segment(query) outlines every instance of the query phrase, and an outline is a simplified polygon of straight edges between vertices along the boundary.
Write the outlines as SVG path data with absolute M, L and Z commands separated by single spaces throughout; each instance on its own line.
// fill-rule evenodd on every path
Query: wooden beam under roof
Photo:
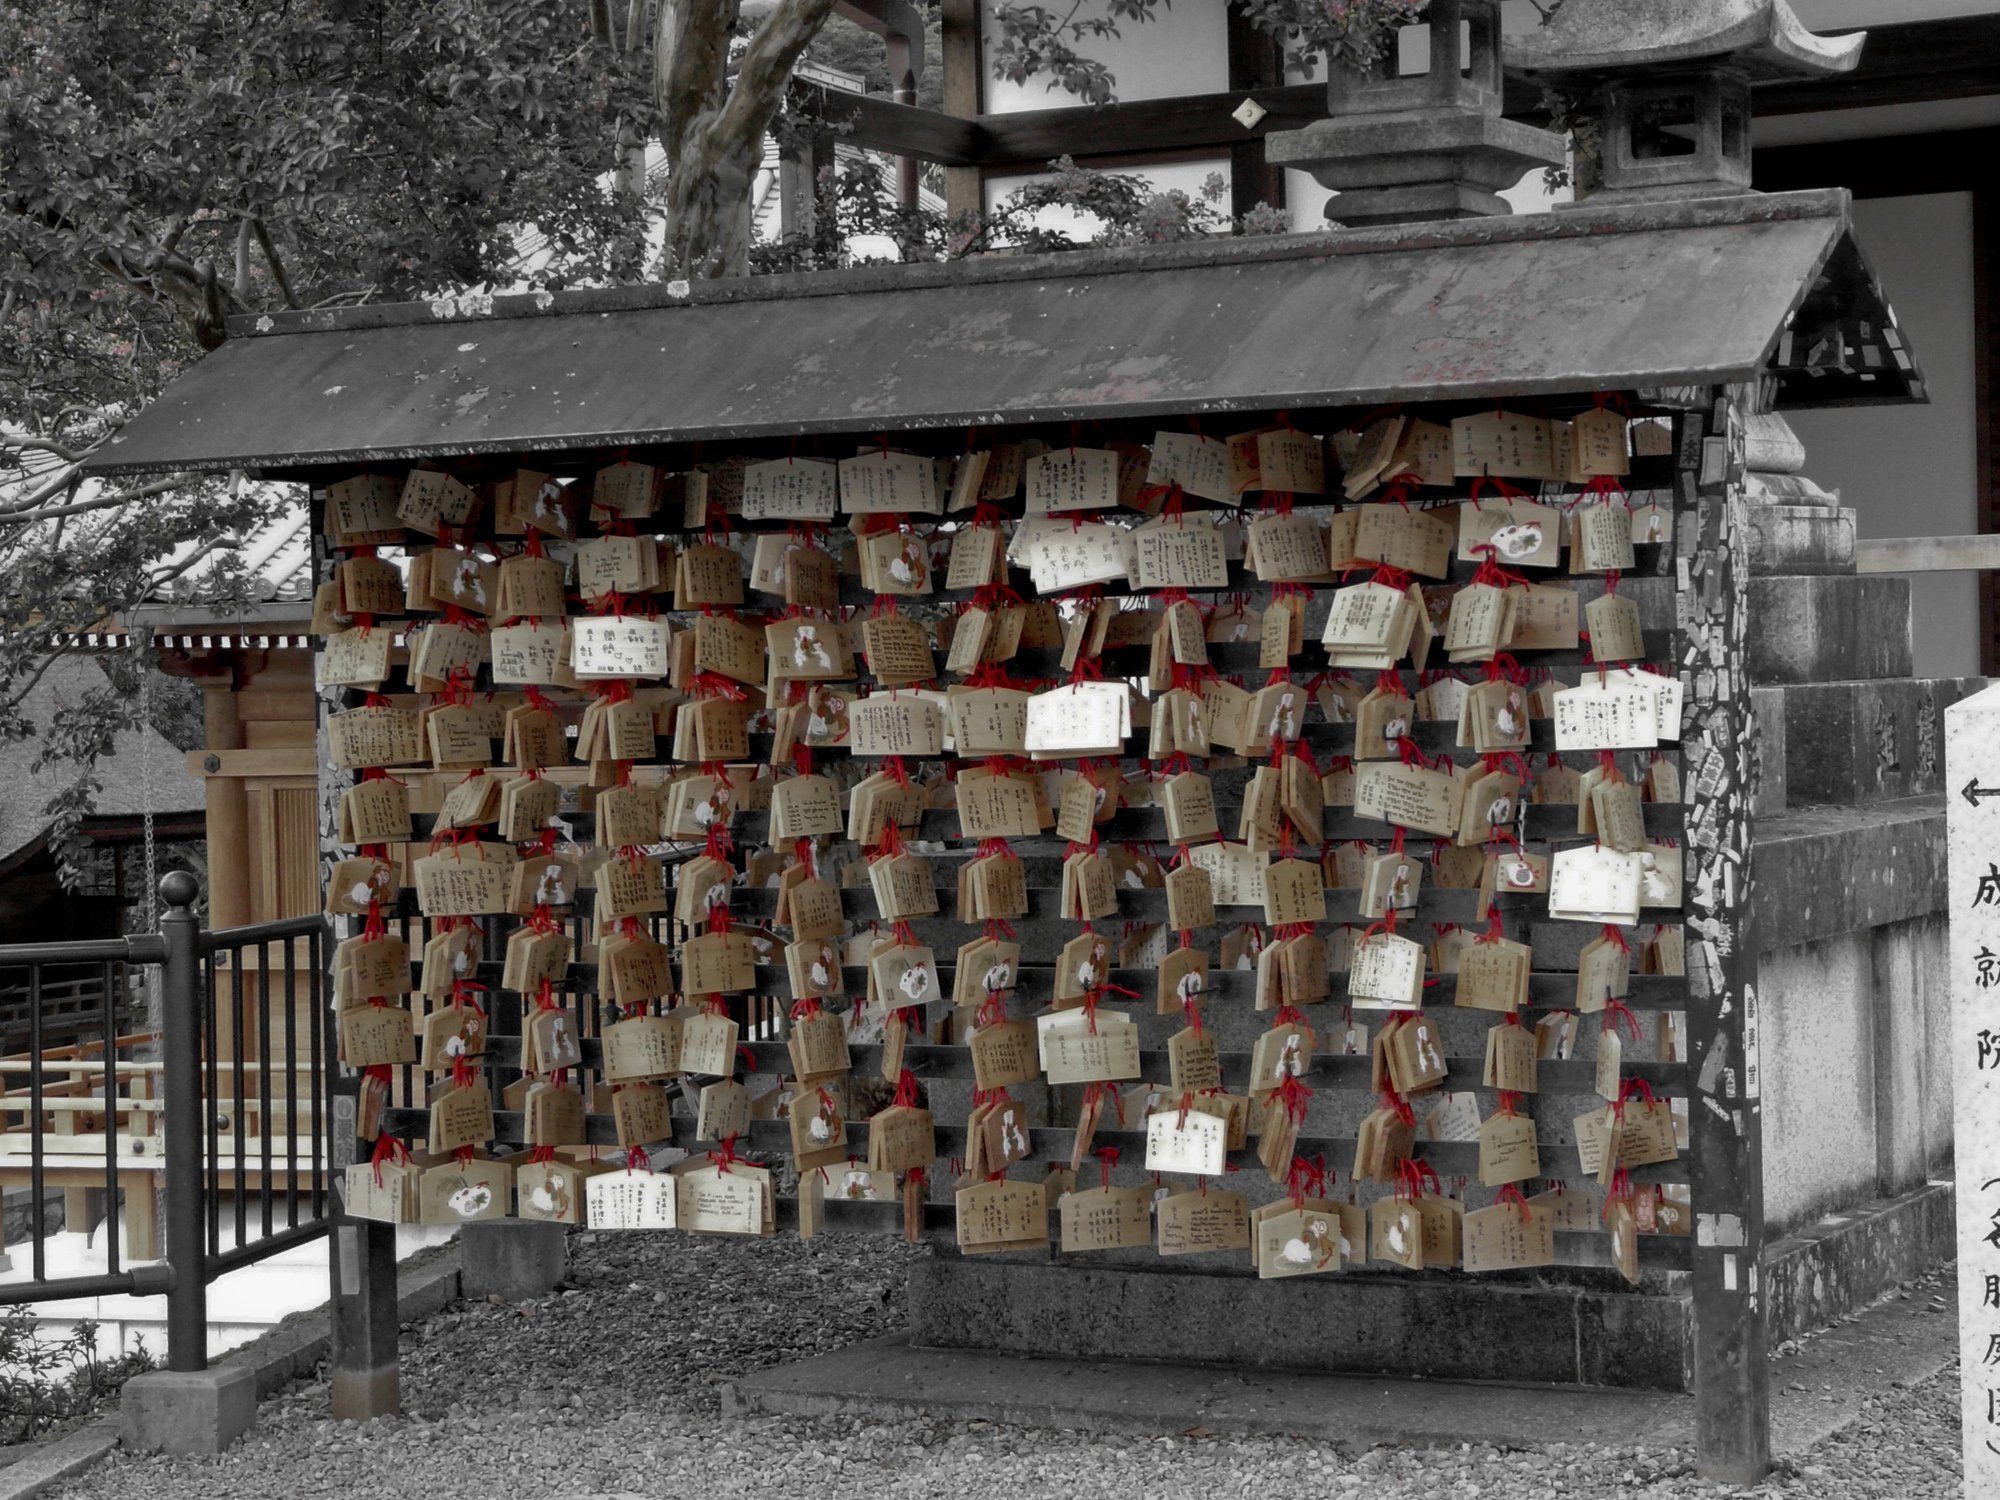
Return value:
M 1295 129 L 1327 114 L 1323 84 L 1276 85 L 1217 93 L 1120 102 L 1096 108 L 1072 106 L 961 118 L 872 97 L 823 91 L 827 116 L 852 124 L 850 143 L 956 167 L 1029 170 L 1065 154 L 1079 160 L 1203 151 L 1228 156 L 1275 130 Z M 1859 67 L 1850 75 L 1762 86 L 1754 94 L 1758 115 L 1772 116 L 2000 94 L 2000 18 L 1970 17 L 1873 27 Z M 1540 89 L 1512 79 L 1506 100 L 1509 116 L 1533 121 L 1543 116 Z M 1254 127 L 1245 128 L 1232 115 L 1247 95 L 1268 112 Z

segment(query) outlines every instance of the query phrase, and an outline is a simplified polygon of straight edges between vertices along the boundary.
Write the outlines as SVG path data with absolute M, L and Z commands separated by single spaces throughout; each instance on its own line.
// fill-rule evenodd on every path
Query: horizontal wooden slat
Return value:
M 970 1047 L 912 1043 L 905 1046 L 904 1064 L 922 1080 L 974 1078 Z M 1367 1057 L 1339 1057 L 1321 1053 L 1314 1057 L 1303 1081 L 1315 1089 L 1370 1091 L 1370 1063 Z M 1537 1066 L 1541 1093 L 1553 1097 L 1592 1092 L 1596 1064 L 1588 1059 L 1545 1060 Z M 1658 1094 L 1684 1094 L 1689 1079 L 1685 1063 L 1629 1060 L 1623 1064 L 1623 1076 L 1644 1082 Z M 759 1070 L 788 1074 L 792 1065 L 785 1042 L 776 1040 L 742 1042 Z M 1483 1068 L 1483 1057 L 1445 1057 L 1451 1090 L 1492 1094 L 1476 1082 Z M 512 1071 L 510 1060 L 519 1056 L 520 1036 L 495 1033 L 488 1037 L 489 1055 L 506 1071 Z M 1165 1080 L 1170 1074 L 1168 1053 L 1162 1048 L 1141 1049 L 1141 1076 Z M 1218 1055 L 1225 1077 L 1247 1078 L 1252 1056 L 1247 1049 L 1224 1049 Z M 857 1077 L 876 1072 L 882 1048 L 871 1044 L 850 1049 Z M 601 1066 L 602 1042 L 587 1036 L 579 1041 L 584 1066 L 594 1070 Z
M 1635 1011 L 1686 1008 L 1686 980 L 1681 976 L 1633 974 L 1624 1004 Z M 1545 971 L 1530 975 L 1529 1009 L 1574 1009 L 1575 972 Z M 1015 1008 L 1041 1009 L 1052 999 L 1054 968 L 1046 963 L 1024 963 L 1018 967 L 1016 987 L 1010 992 Z M 1249 970 L 1212 967 L 1207 980 L 1207 1000 L 1212 1004 L 1247 1004 L 1254 999 L 1255 974 Z M 1108 983 L 1140 993 L 1142 1011 L 1151 1001 L 1156 979 L 1153 969 L 1112 969 Z M 783 965 L 759 964 L 756 994 L 781 998 L 778 1003 L 790 1005 L 788 974 Z M 598 971 L 592 962 L 569 965 L 562 993 L 594 994 Z M 1452 1007 L 1457 985 L 1456 974 L 1433 975 L 1424 995 L 1427 1007 Z M 849 965 L 841 970 L 842 993 L 862 994 L 867 982 L 867 969 Z M 499 985 L 503 966 L 498 960 L 480 963 L 476 979 L 493 989 Z M 942 990 L 949 997 L 956 982 L 956 964 L 946 960 L 937 964 Z M 1335 998 L 1343 993 L 1345 974 L 1337 970 L 1328 976 Z M 1329 1000 L 1329 1008 L 1343 1005 L 1342 999 Z
M 1428 1163 L 1444 1178 L 1478 1176 L 1477 1142 L 1419 1142 L 1414 1159 Z M 1075 1133 L 1070 1127 L 1029 1126 L 1033 1162 L 1067 1164 Z M 738 1142 L 738 1149 L 779 1157 L 790 1156 L 790 1125 L 782 1120 L 753 1120 L 748 1142 Z M 1309 1159 L 1321 1155 L 1345 1177 L 1356 1146 L 1352 1136 L 1300 1136 L 1296 1152 Z M 1120 1129 L 1109 1123 L 1094 1132 L 1093 1146 L 1119 1146 L 1124 1162 L 1143 1161 L 1145 1132 L 1138 1129 Z M 427 1127 L 428 1111 L 393 1107 L 384 1112 L 384 1130 L 420 1141 Z M 1678 1161 L 1630 1169 L 1634 1181 L 1678 1183 L 1687 1181 L 1686 1163 Z M 940 1122 L 934 1127 L 942 1158 L 963 1157 L 966 1137 L 964 1125 Z M 615 1124 L 609 1115 L 586 1115 L 587 1141 L 600 1147 L 617 1147 Z M 519 1112 L 495 1111 L 495 1128 L 500 1141 L 525 1140 L 526 1117 Z M 675 1115 L 672 1145 L 688 1149 L 719 1146 L 718 1142 L 698 1140 L 693 1118 Z M 849 1121 L 845 1140 L 853 1157 L 866 1157 L 867 1121 Z M 1241 1172 L 1269 1181 L 1252 1148 L 1230 1153 L 1230 1160 Z M 1549 1181 L 1580 1176 L 1555 1162 L 1551 1151 Z
M 1865 574 L 1887 574 L 1956 571 L 1983 571 L 2000 569 L 2000 533 L 1935 537 L 1862 539 L 1856 542 L 1856 571 Z
M 202 750 L 186 752 L 185 763 L 188 774 L 198 776 L 252 777 L 257 776 L 292 776 L 315 777 L 319 761 L 313 746 L 237 750 Z

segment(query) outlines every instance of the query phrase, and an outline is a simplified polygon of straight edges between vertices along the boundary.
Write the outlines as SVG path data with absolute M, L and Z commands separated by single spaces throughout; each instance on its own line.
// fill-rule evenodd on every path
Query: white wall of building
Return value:
M 1971 195 L 1958 193 L 1865 200 L 1855 203 L 1856 236 L 1879 276 L 1928 380 L 1932 403 L 1921 407 L 1849 408 L 1790 414 L 1791 423 L 1807 449 L 1806 473 L 1855 507 L 1862 539 L 1965 534 L 1976 531 L 1975 351 Z M 1973 675 L 1979 672 L 1979 637 L 1975 573 L 1916 574 L 1913 584 L 1917 672 L 1924 676 Z

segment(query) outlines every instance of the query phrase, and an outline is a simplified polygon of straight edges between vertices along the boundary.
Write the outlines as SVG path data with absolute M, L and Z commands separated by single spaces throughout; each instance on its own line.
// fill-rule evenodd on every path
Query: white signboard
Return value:
M 1969 1500 L 2000 1494 L 2000 1367 L 1987 1358 L 2000 1338 L 2000 1301 L 1986 1289 L 2000 1284 L 2000 687 L 1995 685 L 1945 710 L 1951 981 L 1952 985 L 1957 1216 L 1964 1492 Z

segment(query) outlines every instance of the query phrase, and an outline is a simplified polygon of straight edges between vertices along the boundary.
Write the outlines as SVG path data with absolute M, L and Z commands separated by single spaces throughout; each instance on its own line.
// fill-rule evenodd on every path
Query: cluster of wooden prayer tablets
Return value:
M 1566 1262 L 1636 1268 L 1643 1237 L 1687 1233 L 1684 1102 L 1667 1092 L 1683 1059 L 1679 738 L 1684 684 L 1670 664 L 1678 455 L 1673 425 L 1612 394 L 1563 413 L 1417 411 L 1213 436 L 1186 422 L 1145 434 L 927 435 L 923 453 L 882 438 L 821 450 L 359 471 L 321 492 L 332 565 L 315 604 L 332 765 L 345 774 L 327 908 L 345 919 L 335 970 L 340 1058 L 360 1081 L 360 1155 L 344 1183 L 349 1213 L 396 1221 L 523 1217 L 740 1235 L 874 1219 L 980 1250 L 1209 1256 L 1275 1277 L 1381 1264 L 1490 1271 Z

